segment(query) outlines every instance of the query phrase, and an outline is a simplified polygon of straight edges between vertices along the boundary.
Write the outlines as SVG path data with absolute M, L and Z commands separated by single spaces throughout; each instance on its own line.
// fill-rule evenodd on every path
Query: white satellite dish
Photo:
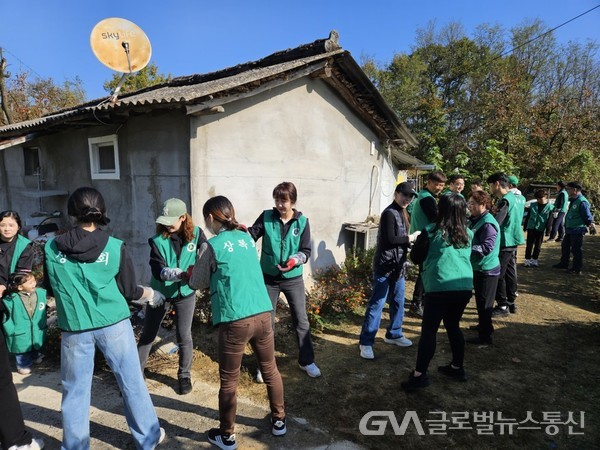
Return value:
M 143 69 L 148 63 L 152 54 L 150 41 L 142 29 L 132 22 L 121 18 L 109 18 L 101 21 L 94 26 L 90 36 L 90 44 L 95 55 L 101 63 L 110 68 L 123 74 L 111 98 L 112 103 L 116 101 L 117 95 L 127 75 Z

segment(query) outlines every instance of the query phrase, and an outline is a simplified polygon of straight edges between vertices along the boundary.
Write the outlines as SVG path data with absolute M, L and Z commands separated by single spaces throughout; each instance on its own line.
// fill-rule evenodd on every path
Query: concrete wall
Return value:
M 292 181 L 298 189 L 297 209 L 303 212 L 310 220 L 313 243 L 313 253 L 309 266 L 309 270 L 342 263 L 352 235 L 342 230 L 343 223 L 365 221 L 371 204 L 371 214 L 378 214 L 391 200 L 396 174 L 386 161 L 386 154 L 376 136 L 323 81 L 304 78 L 264 93 L 226 105 L 224 113 L 192 118 L 191 165 L 192 204 L 195 215 L 199 216 L 205 200 L 213 195 L 225 195 L 234 203 L 239 222 L 251 225 L 263 210 L 273 207 L 272 190 L 281 181 Z M 370 155 L 373 141 L 375 155 Z

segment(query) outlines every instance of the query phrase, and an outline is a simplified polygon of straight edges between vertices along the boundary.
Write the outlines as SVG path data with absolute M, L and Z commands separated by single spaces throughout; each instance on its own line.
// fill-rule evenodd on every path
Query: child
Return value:
M 530 207 L 526 225 L 527 235 L 526 243 L 525 260 L 524 267 L 538 267 L 538 258 L 540 253 L 546 227 L 550 215 L 554 209 L 554 206 L 548 202 L 547 191 L 543 189 L 539 189 L 535 191 L 536 203 L 532 203 Z
M 47 327 L 46 316 L 46 291 L 41 288 L 36 288 L 37 282 L 32 273 L 22 272 L 16 272 L 9 276 L 7 293 L 3 300 L 7 312 L 3 325 L 6 336 L 7 347 L 9 351 L 16 354 L 17 372 L 24 375 L 31 373 L 31 367 L 33 363 L 40 364 L 44 356 L 39 352 L 45 341 Z

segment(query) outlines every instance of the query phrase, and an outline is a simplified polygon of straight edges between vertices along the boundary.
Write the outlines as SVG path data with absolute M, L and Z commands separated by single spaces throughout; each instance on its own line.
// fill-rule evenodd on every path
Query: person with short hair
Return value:
M 404 182 L 397 185 L 394 192 L 394 200 L 381 214 L 373 263 L 373 270 L 372 293 L 366 307 L 364 319 L 359 339 L 360 356 L 365 359 L 374 359 L 373 347 L 380 324 L 384 303 L 389 302 L 389 324 L 386 331 L 384 342 L 402 347 L 412 346 L 412 342 L 404 336 L 402 329 L 404 314 L 405 276 L 407 255 L 410 244 L 415 241 L 420 231 L 410 234 L 410 227 L 406 208 L 417 194 L 410 182 Z
M 562 181 L 557 181 L 557 192 L 554 204 L 552 227 L 548 239 L 550 241 L 560 242 L 564 239 L 565 229 L 564 219 L 568 209 L 569 199 L 566 189 L 566 184 Z
M 483 181 L 479 178 L 473 178 L 471 181 L 471 188 L 470 195 L 478 191 L 483 191 Z
M 437 332 L 442 321 L 447 333 L 453 358 L 448 365 L 438 367 L 439 372 L 458 381 L 468 381 L 464 368 L 464 337 L 460 328 L 460 320 L 472 295 L 473 283 L 473 269 L 470 261 L 472 249 L 473 232 L 467 227 L 466 200 L 456 193 L 440 196 L 438 214 L 434 222 L 428 225 L 418 237 L 411 251 L 411 258 L 413 262 L 422 266 L 422 274 L 425 293 L 423 316 L 415 369 L 410 373 L 407 381 L 401 383 L 402 389 L 409 393 L 428 386 L 432 383 L 427 374 L 428 366 L 435 353 Z
M 590 235 L 596 235 L 596 230 L 588 199 L 582 193 L 583 188 L 580 182 L 573 181 L 566 184 L 566 189 L 570 202 L 568 211 L 565 217 L 565 236 L 561 245 L 561 259 L 559 263 L 554 265 L 553 268 L 567 269 L 567 273 L 578 275 L 581 273 L 583 266 L 583 239 L 589 228 Z M 569 263 L 571 252 L 573 255 L 572 265 L 569 269 Z
M 537 201 L 531 204 L 525 226 L 527 233 L 524 267 L 539 267 L 538 260 L 543 242 L 544 234 L 550 217 L 555 207 L 548 201 L 548 192 L 544 189 L 539 189 L 535 191 L 535 197 Z
M 465 186 L 465 179 L 463 175 L 459 174 L 453 174 L 448 177 L 448 189 L 442 193 L 444 194 L 455 193 L 465 198 L 462 193 Z
M 447 179 L 443 172 L 439 171 L 429 172 L 425 187 L 420 191 L 414 201 L 410 219 L 410 229 L 414 232 L 421 231 L 428 225 L 434 222 L 437 216 L 437 198 L 444 188 Z M 422 301 L 424 292 L 421 274 L 421 269 L 419 266 L 419 272 L 414 287 L 410 312 L 418 317 L 422 317 L 423 313 Z

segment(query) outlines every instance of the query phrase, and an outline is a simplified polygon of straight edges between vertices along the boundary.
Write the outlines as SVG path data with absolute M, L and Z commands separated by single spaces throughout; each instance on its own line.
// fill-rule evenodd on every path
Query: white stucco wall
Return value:
M 342 230 L 343 223 L 365 221 L 369 211 L 369 195 L 373 197 L 371 208 L 374 215 L 390 202 L 396 176 L 384 160 L 382 145 L 375 135 L 323 81 L 304 78 L 256 96 L 225 105 L 225 113 L 191 118 L 190 172 L 194 215 L 198 217 L 207 198 L 216 195 L 226 195 L 236 207 L 238 221 L 251 225 L 262 211 L 273 206 L 272 190 L 281 181 L 292 181 L 298 189 L 297 209 L 303 212 L 310 220 L 313 244 L 313 253 L 308 269 L 342 263 L 350 235 Z M 370 155 L 372 140 L 376 143 L 374 155 Z M 377 167 L 380 173 L 378 178 L 373 166 Z

